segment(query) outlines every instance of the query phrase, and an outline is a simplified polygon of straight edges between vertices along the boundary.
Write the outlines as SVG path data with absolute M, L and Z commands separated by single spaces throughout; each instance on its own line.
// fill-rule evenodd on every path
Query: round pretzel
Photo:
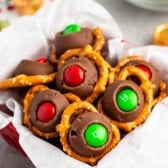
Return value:
M 119 78 L 117 77 L 124 66 L 124 65 L 130 61 L 135 60 L 141 60 L 145 61 L 145 59 L 143 57 L 134 55 L 133 56 L 129 56 L 123 57 L 115 68 L 113 69 L 112 74 L 113 76 L 114 74 L 114 78 L 112 82 L 111 80 L 110 83 L 111 83 L 115 80 L 116 80 Z M 158 95 L 154 96 L 152 106 L 153 106 L 159 102 L 160 101 L 167 96 L 168 92 L 167 94 L 166 87 L 166 83 L 162 81 L 161 81 L 159 85 L 159 89 L 157 94 Z M 137 74 L 131 74 L 136 76 L 138 74 L 136 73 Z M 153 86 L 153 90 L 154 88 L 156 86 Z
M 116 121 L 111 119 L 111 122 L 117 126 L 117 127 L 122 129 L 126 131 L 126 132 L 130 132 L 132 129 L 136 127 L 142 123 L 146 120 L 150 113 L 152 108 L 153 98 L 153 86 L 151 82 L 149 81 L 147 77 L 143 71 L 139 70 L 139 68 L 132 66 L 128 66 L 124 68 L 120 71 L 120 72 L 118 76 L 117 80 L 126 80 L 128 76 L 135 75 L 140 78 L 141 83 L 140 87 L 145 95 L 145 103 L 142 110 L 138 116 L 134 121 L 130 122 L 122 122 Z M 101 104 L 101 99 L 98 103 L 97 108 L 99 111 L 104 113 L 103 110 L 103 108 Z
M 6 89 L 19 87 L 23 87 L 35 85 L 49 83 L 53 81 L 56 77 L 56 73 L 51 73 L 53 74 L 45 75 L 36 75 L 28 76 L 23 74 L 21 75 L 1 81 L 0 82 L 0 88 L 1 90 Z
M 57 135 L 58 137 L 58 132 L 46 133 L 45 133 L 32 125 L 30 118 L 29 109 L 30 102 L 31 102 L 35 94 L 36 94 L 40 91 L 43 91 L 49 89 L 47 86 L 43 85 L 36 85 L 29 89 L 24 99 L 23 103 L 24 109 L 23 107 L 24 117 L 24 124 L 29 127 L 32 132 L 33 132 L 37 135 L 41 137 L 43 137 L 47 139 L 56 137 Z M 66 94 L 63 95 L 68 99 L 69 102 L 74 102 L 81 101 L 81 99 L 77 96 L 71 93 L 68 93 Z
M 97 68 L 99 72 L 99 78 L 94 88 L 93 93 L 86 98 L 86 101 L 91 102 L 93 102 L 105 89 L 108 81 L 109 73 L 109 66 L 98 52 L 93 51 L 92 47 L 89 45 L 88 45 L 83 49 L 75 49 L 69 50 L 63 54 L 60 58 L 59 64 L 58 65 L 58 69 L 59 69 L 64 65 L 67 60 L 73 57 L 86 57 L 90 59 L 91 61 L 95 63 Z
M 41 137 L 43 137 L 47 139 L 56 137 L 57 135 L 58 137 L 58 132 L 54 131 L 56 132 L 46 133 L 40 130 L 34 126 L 32 124 L 30 119 L 29 108 L 30 103 L 32 100 L 35 94 L 36 94 L 40 91 L 43 91 L 49 89 L 47 86 L 43 85 L 36 85 L 29 89 L 25 97 L 23 102 L 23 106 L 24 118 L 23 117 L 24 123 L 32 132 Z
M 107 149 L 98 156 L 94 157 L 89 157 L 81 156 L 74 151 L 71 147 L 68 140 L 68 136 L 69 130 L 71 127 L 72 122 L 74 118 L 80 114 L 85 112 L 86 111 L 94 112 L 98 113 L 97 109 L 91 104 L 89 102 L 85 101 L 79 101 L 81 102 L 76 102 L 71 104 L 64 110 L 60 124 L 56 126 L 56 130 L 60 133 L 60 140 L 62 144 L 63 148 L 63 149 L 66 153 L 74 158 L 84 162 L 88 163 L 92 165 L 95 165 L 97 161 L 101 158 L 108 152 L 119 142 L 120 138 L 120 133 L 117 127 L 113 124 L 111 124 L 112 127 L 113 139 L 111 143 Z
M 135 55 L 131 55 L 133 56 L 126 56 L 122 58 L 121 59 L 116 66 L 113 71 L 115 71 L 113 73 L 115 74 L 114 79 L 115 81 L 119 73 L 123 67 L 124 65 L 133 60 L 141 60 L 145 61 L 145 59 L 143 57 Z

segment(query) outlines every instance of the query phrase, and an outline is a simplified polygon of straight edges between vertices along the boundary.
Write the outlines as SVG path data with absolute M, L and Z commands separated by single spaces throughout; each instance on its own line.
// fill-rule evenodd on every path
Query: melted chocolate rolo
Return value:
M 36 94 L 33 98 L 30 104 L 29 111 L 30 115 L 30 119 L 33 126 L 42 131 L 47 133 L 48 132 L 53 132 L 55 131 L 55 127 L 60 121 L 63 110 L 69 105 L 69 103 L 65 96 L 63 95 L 58 91 L 52 89 L 48 89 L 48 90 L 41 91 Z M 37 117 L 37 111 L 39 106 L 44 102 L 48 101 L 54 104 L 55 106 L 56 111 L 55 115 L 52 120 L 51 120 L 47 122 L 40 122 Z
M 102 114 L 93 112 L 85 112 L 75 118 L 72 123 L 69 133 L 69 142 L 74 151 L 78 154 L 83 156 L 90 157 L 94 157 L 100 155 L 108 146 L 111 143 L 112 139 L 112 127 L 110 122 L 108 118 L 106 118 L 106 116 Z M 108 134 L 108 138 L 106 142 L 103 146 L 99 147 L 92 147 L 88 145 L 87 144 L 84 135 L 84 133 L 87 127 L 91 124 L 92 124 L 95 123 L 102 124 L 107 130 Z
M 91 29 L 87 28 L 82 28 L 81 31 L 72 33 L 71 34 L 63 35 L 62 32 L 57 33 L 55 37 L 56 54 L 57 56 L 58 57 L 66 51 L 66 50 L 76 48 L 82 48 L 86 46 L 88 44 L 92 45 L 94 41 L 94 37 Z
M 98 80 L 98 73 L 96 68 L 94 64 L 88 59 L 84 57 L 74 57 L 70 59 L 58 70 L 56 81 L 57 89 L 64 93 L 67 92 L 71 92 L 75 94 L 81 98 L 82 99 L 84 99 L 90 95 L 93 91 L 95 85 Z M 64 72 L 66 68 L 70 66 L 71 65 L 77 65 L 83 69 L 84 73 L 84 80 L 80 85 L 73 87 L 67 85 L 64 80 Z
M 141 111 L 143 107 L 144 103 L 144 96 L 142 91 L 138 85 L 131 81 L 127 80 L 121 80 L 113 82 L 109 85 L 104 93 L 102 100 L 102 106 L 105 114 L 106 114 L 113 120 L 114 120 L 122 122 L 129 122 L 134 121 Z M 129 88 L 135 91 L 137 95 L 138 99 L 138 104 L 132 111 L 126 112 L 122 111 L 118 106 L 116 100 L 117 93 L 123 89 L 126 89 L 124 88 Z
M 51 73 L 54 72 L 54 68 L 51 64 L 47 63 L 42 63 L 34 61 L 28 60 L 22 60 L 17 67 L 14 72 L 14 76 L 21 75 L 19 74 L 32 75 L 46 75 Z

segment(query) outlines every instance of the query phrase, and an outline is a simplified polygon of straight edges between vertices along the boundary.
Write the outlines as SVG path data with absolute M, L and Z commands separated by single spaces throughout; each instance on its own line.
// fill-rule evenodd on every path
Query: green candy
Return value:
M 119 91 L 116 97 L 116 101 L 119 108 L 125 112 L 127 112 L 131 111 L 136 108 L 136 107 L 138 104 L 138 98 L 136 92 L 134 90 L 127 88 L 125 89 L 121 89 L 123 90 Z
M 63 31 L 63 35 L 67 35 L 73 33 L 81 31 L 81 27 L 79 25 L 75 24 L 71 24 L 67 26 Z
M 90 124 L 86 129 L 84 133 L 84 136 L 87 144 L 92 147 L 99 147 L 103 146 L 106 142 L 108 138 L 108 133 L 106 127 L 101 124 L 97 123 L 92 123 L 94 124 Z
M 8 20 L 0 20 L 0 31 L 9 26 L 9 24 L 10 24 Z

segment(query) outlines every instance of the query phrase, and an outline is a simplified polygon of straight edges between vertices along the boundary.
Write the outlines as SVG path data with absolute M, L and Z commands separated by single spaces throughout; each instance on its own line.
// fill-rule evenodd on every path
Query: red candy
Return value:
M 56 111 L 55 107 L 52 102 L 47 101 L 43 103 L 38 107 L 37 114 L 37 119 L 41 122 L 47 122 L 51 120 L 52 120 L 55 115 Z
M 46 63 L 47 61 L 47 59 L 43 57 L 39 57 L 41 58 L 37 58 L 36 61 L 40 63 Z
M 82 68 L 80 66 L 76 65 L 71 65 L 65 69 L 63 78 L 64 78 L 65 83 L 70 86 L 73 87 L 80 85 L 84 80 L 84 72 Z
M 151 80 L 152 76 L 152 73 L 149 68 L 143 65 L 138 65 L 137 67 L 144 71 L 146 74 L 149 80 Z
M 12 5 L 8 5 L 7 8 L 7 10 L 11 11 L 15 9 L 16 8 Z

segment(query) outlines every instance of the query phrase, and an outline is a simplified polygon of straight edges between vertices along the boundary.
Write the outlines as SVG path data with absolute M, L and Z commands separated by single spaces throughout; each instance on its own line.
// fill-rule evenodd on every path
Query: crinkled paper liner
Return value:
M 48 51 L 48 44 L 47 39 L 53 40 L 55 33 L 61 30 L 69 23 L 77 23 L 83 26 L 96 27 L 101 27 L 105 36 L 108 40 L 108 44 L 111 60 L 115 62 L 125 55 L 140 55 L 145 57 L 147 61 L 151 62 L 158 67 L 162 78 L 168 83 L 168 59 L 166 59 L 168 51 L 168 48 L 164 47 L 148 46 L 136 48 L 129 45 L 122 40 L 122 34 L 115 21 L 105 9 L 99 4 L 91 0 L 67 0 L 69 1 L 56 0 L 50 5 L 42 9 L 33 17 L 24 17 L 14 24 L 0 33 L 0 53 L 1 57 L 0 66 L 0 81 L 10 76 L 17 65 L 22 59 L 33 59 L 39 56 L 45 56 Z M 164 168 L 168 167 L 168 163 L 167 159 L 168 153 L 168 130 L 168 98 L 166 98 L 156 105 L 146 122 L 135 129 L 121 140 L 117 146 L 103 158 L 98 163 L 94 168 L 121 168 L 125 167 L 134 168 Z M 3 129 L 8 123 L 12 122 L 19 134 L 19 142 L 26 154 L 37 168 L 52 168 L 55 166 L 58 168 L 65 168 L 69 167 L 74 168 L 88 168 L 92 166 L 81 162 L 70 157 L 63 152 L 58 148 L 39 138 L 33 135 L 27 128 L 22 125 L 22 108 L 19 103 L 15 100 L 17 95 L 10 91 L 0 91 L 0 103 L 5 103 L 14 112 L 14 116 L 12 117 L 0 111 L 0 129 Z

